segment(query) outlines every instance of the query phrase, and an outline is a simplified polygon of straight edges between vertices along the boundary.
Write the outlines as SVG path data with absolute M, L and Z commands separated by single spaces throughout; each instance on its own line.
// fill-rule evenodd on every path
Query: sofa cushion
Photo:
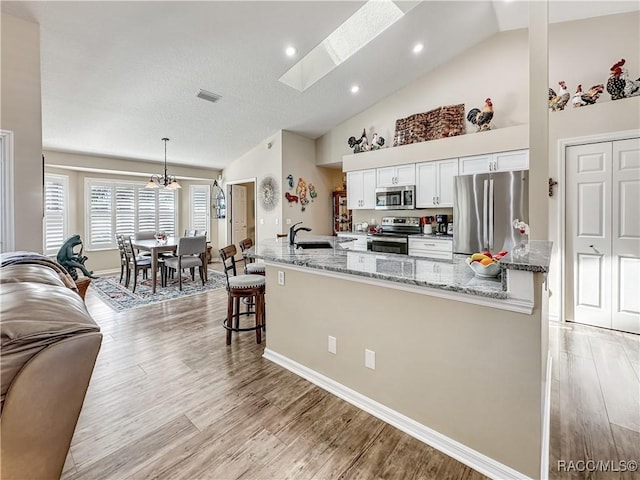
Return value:
M 51 268 L 47 268 L 41 265 L 33 264 L 16 264 L 7 266 L 0 268 L 0 284 L 27 282 L 34 282 L 48 285 L 65 286 L 58 273 Z
M 20 283 L 4 283 L 0 292 L 0 347 L 2 353 L 0 368 L 1 387 L 0 392 L 0 406 L 14 378 L 23 366 L 35 355 L 48 346 L 68 337 L 89 332 L 100 332 L 99 327 L 90 316 L 81 297 L 73 290 L 61 285 L 53 285 L 49 283 L 24 282 Z M 47 275 L 43 274 L 45 279 L 51 281 Z M 8 267 L 3 267 L 3 276 Z M 28 274 L 38 276 L 33 271 Z

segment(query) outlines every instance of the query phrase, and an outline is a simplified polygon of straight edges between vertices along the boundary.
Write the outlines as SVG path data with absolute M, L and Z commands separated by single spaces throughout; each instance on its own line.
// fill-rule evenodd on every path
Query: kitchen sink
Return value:
M 304 242 L 296 243 L 296 247 L 298 248 L 307 249 L 331 249 L 334 247 L 333 246 L 330 242 L 326 241 L 318 241 L 316 242 Z

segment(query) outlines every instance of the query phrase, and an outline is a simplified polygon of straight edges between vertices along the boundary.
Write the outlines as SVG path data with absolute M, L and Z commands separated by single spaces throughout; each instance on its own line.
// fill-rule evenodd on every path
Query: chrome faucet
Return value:
M 294 228 L 298 225 L 302 224 L 304 222 L 298 222 L 291 226 L 289 232 L 289 243 L 292 247 L 294 245 L 296 236 L 298 231 L 302 230 L 305 231 L 312 231 L 312 229 L 307 227 L 300 227 L 296 229 Z

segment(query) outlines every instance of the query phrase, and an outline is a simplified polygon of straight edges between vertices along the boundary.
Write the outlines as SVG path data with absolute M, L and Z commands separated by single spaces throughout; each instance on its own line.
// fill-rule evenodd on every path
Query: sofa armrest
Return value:
M 5 480 L 34 478 L 51 479 L 60 477 L 102 340 L 102 333 L 90 332 L 67 338 L 45 348 L 27 362 L 16 376 L 7 393 L 0 419 L 0 433 L 2 440 L 0 450 L 1 464 L 0 477 Z

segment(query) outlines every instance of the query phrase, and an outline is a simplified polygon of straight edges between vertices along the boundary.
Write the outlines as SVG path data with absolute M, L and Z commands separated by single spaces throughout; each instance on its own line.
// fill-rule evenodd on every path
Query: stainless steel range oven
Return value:
M 408 254 L 408 239 L 409 235 L 420 233 L 420 217 L 383 217 L 381 222 L 379 232 L 369 235 L 371 242 L 371 250 L 376 252 L 402 254 Z

